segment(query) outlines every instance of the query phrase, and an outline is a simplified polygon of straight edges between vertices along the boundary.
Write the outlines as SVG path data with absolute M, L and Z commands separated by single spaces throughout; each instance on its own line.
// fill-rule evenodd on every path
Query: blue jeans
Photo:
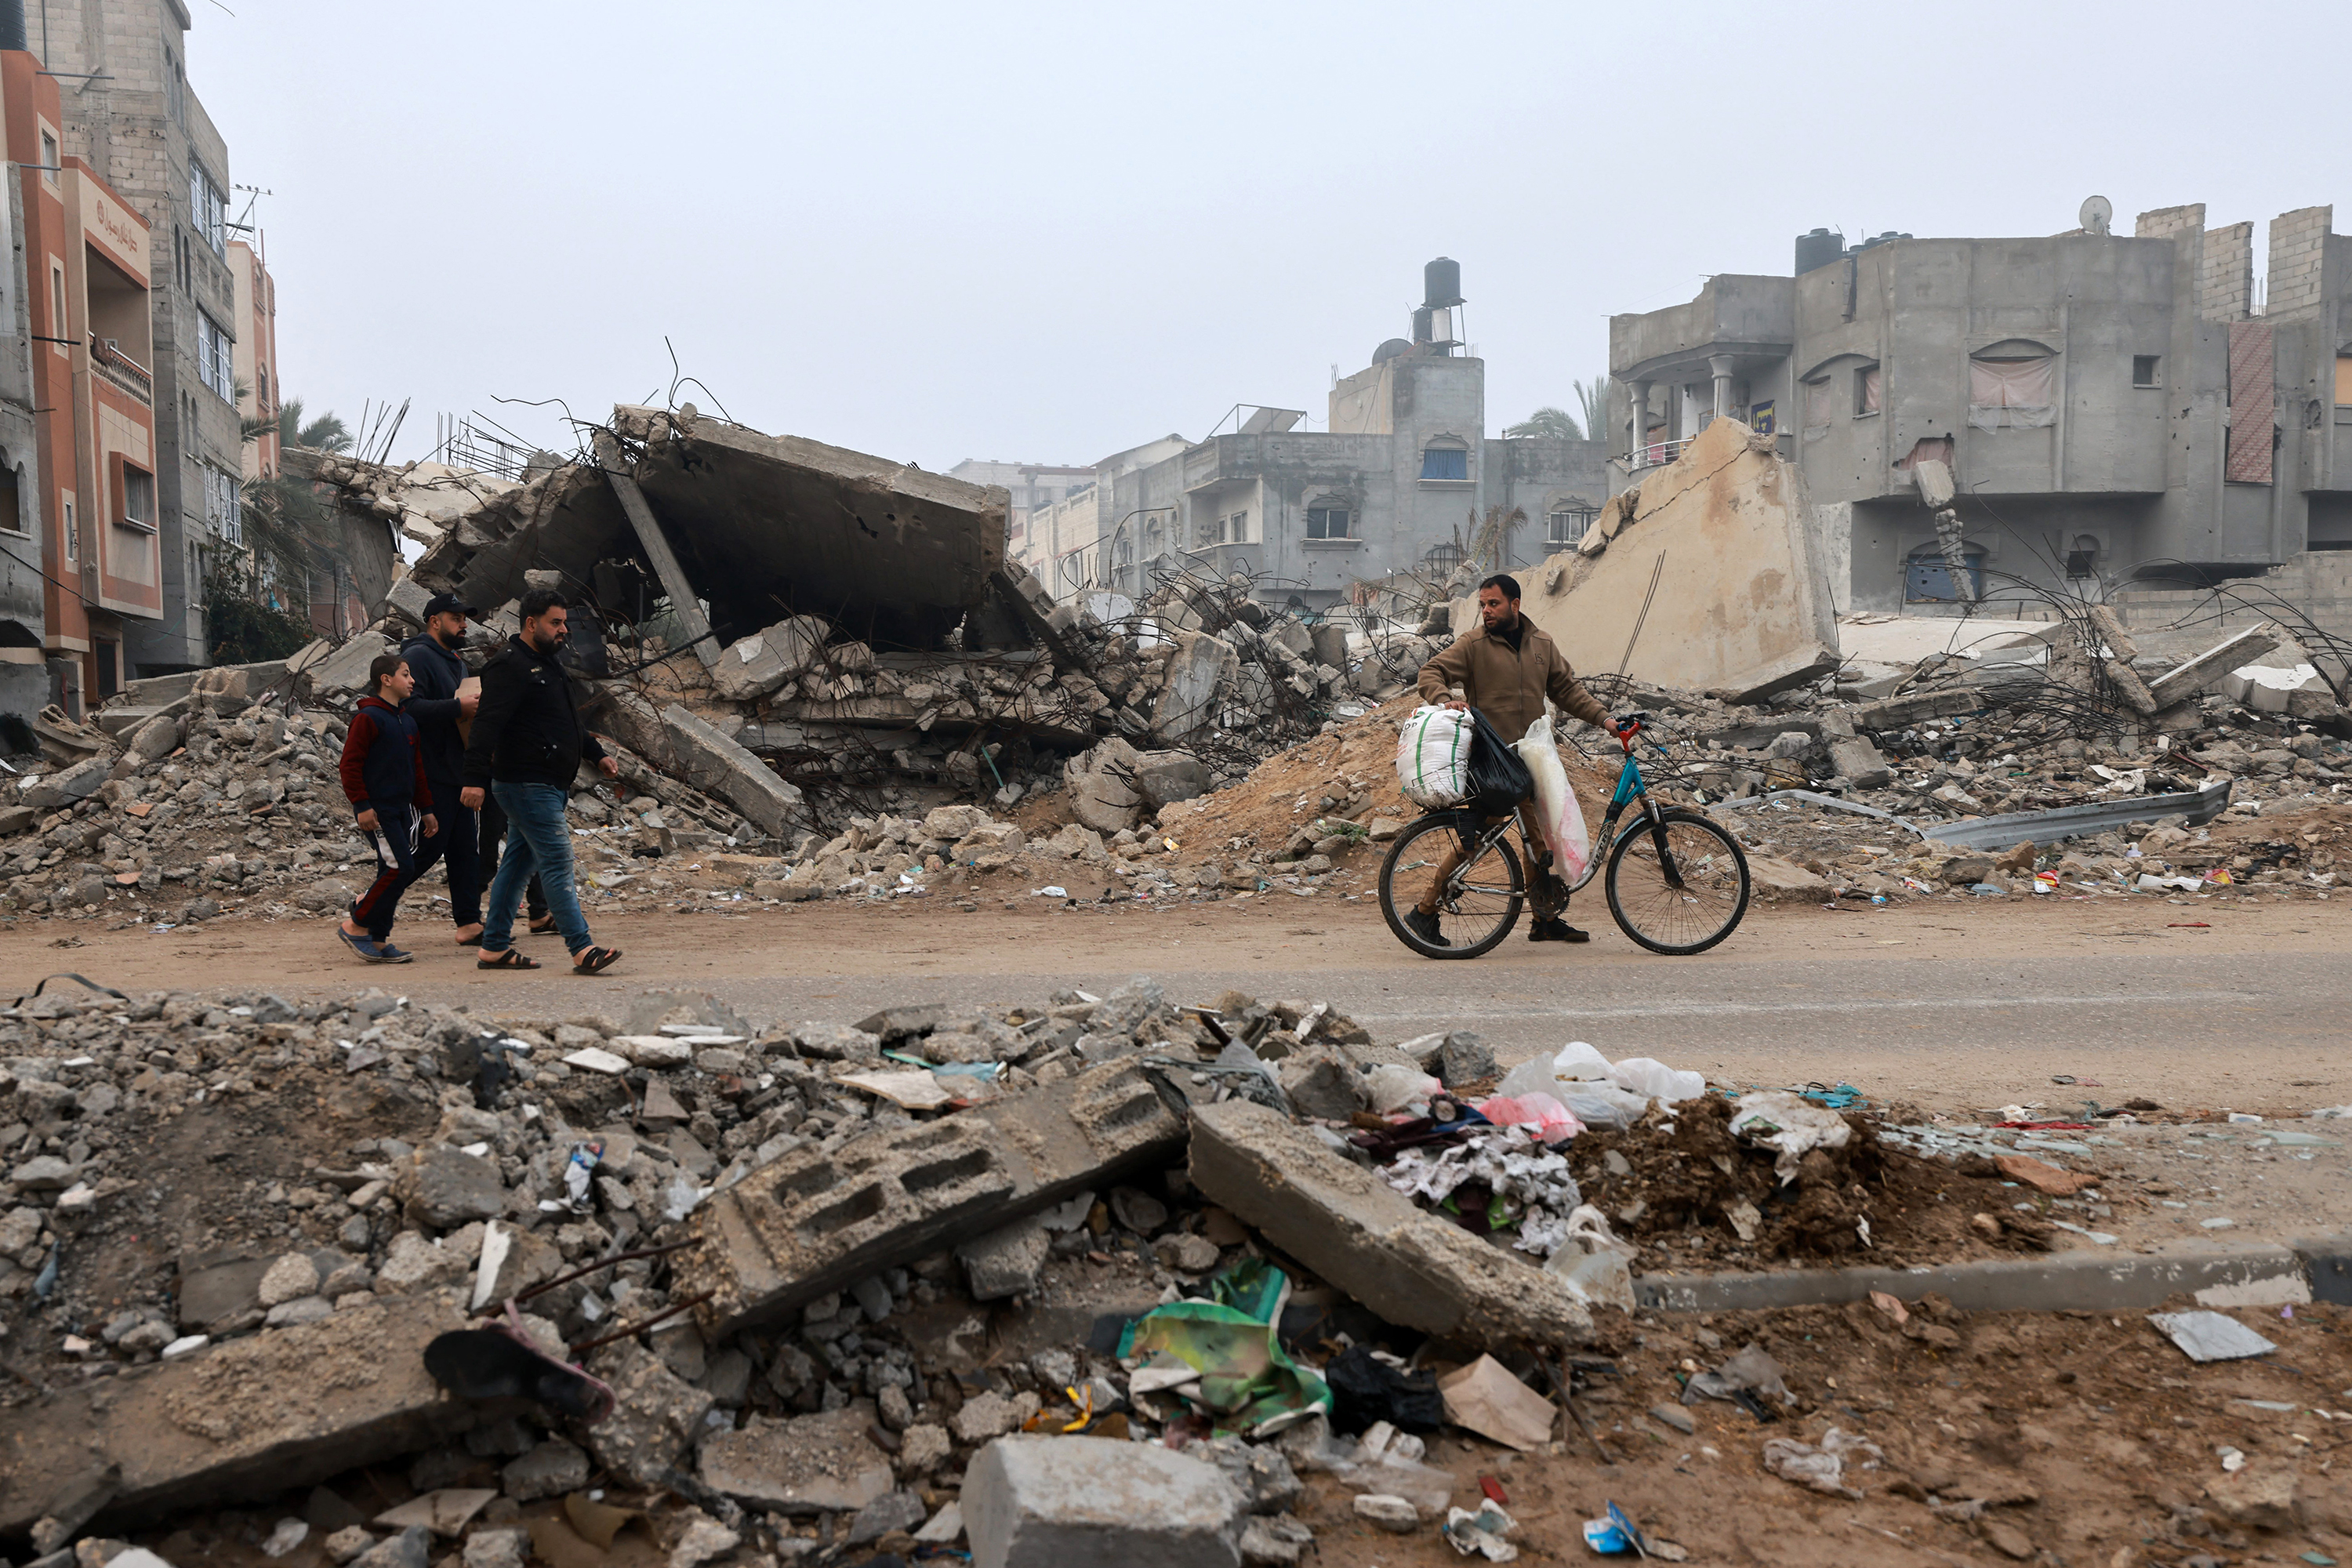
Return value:
M 492 782 L 489 792 L 509 820 L 509 840 L 489 890 L 481 949 L 488 956 L 511 947 L 514 913 L 527 882 L 536 872 L 567 949 L 575 956 L 592 945 L 592 938 L 575 890 L 571 836 L 565 813 L 567 792 L 559 786 L 528 783 Z

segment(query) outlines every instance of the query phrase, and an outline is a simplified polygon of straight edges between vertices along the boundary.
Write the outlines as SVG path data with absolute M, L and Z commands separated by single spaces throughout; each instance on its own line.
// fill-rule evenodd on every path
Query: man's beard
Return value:
M 452 632 L 442 629 L 435 631 L 431 634 L 436 644 L 447 651 L 455 652 L 462 647 L 465 634 L 461 631 Z

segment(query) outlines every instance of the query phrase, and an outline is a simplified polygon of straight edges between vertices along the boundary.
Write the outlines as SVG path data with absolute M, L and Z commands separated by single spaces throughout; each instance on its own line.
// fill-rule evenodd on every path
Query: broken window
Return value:
M 2028 357 L 1972 357 L 1969 362 L 1969 425 L 1983 430 L 2044 427 L 2054 423 L 2054 355 L 2045 353 Z
M 1423 480 L 1468 480 L 1467 447 L 1457 442 L 1434 442 L 1424 449 L 1420 477 Z
M 1875 416 L 1882 410 L 1883 368 L 1875 363 L 1857 368 L 1854 373 L 1854 417 Z
M 1807 439 L 1816 438 L 1826 433 L 1832 419 L 1832 381 L 1827 375 L 1804 383 L 1804 420 L 1803 432 Z
M 1227 525 L 1225 517 L 1221 514 L 1204 520 L 1197 524 L 1198 535 L 1195 545 L 1202 547 L 1224 543 Z
M 1321 505 L 1308 508 L 1307 514 L 1307 538 L 1313 540 L 1340 540 L 1351 537 L 1353 512 L 1346 507 Z
M 2067 554 L 2066 575 L 2070 578 L 2089 578 L 2096 575 L 2096 561 L 2098 551 L 2098 540 L 2094 536 L 2085 534 L 2077 536 Z
M 2132 384 L 2137 388 L 2153 388 L 2160 385 L 2159 377 L 2160 355 L 2134 355 L 2132 363 Z

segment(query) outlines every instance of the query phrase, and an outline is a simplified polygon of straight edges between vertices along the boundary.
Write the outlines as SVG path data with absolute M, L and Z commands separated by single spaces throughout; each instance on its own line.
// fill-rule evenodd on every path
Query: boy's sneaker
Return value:
M 1528 937 L 1530 942 L 1559 942 L 1574 943 L 1588 942 L 1591 939 L 1588 931 L 1568 925 L 1561 918 L 1553 917 L 1534 920 Z
M 364 935 L 356 935 L 342 929 L 339 923 L 335 929 L 338 936 L 352 952 L 367 963 L 379 963 L 386 962 L 382 946 Z
M 415 956 L 412 952 L 399 949 L 388 941 L 378 945 L 379 955 L 377 962 L 392 963 L 403 963 L 413 962 Z
M 1451 946 L 1450 942 L 1442 931 L 1436 912 L 1415 908 L 1408 910 L 1403 918 L 1405 925 L 1423 941 L 1433 946 Z

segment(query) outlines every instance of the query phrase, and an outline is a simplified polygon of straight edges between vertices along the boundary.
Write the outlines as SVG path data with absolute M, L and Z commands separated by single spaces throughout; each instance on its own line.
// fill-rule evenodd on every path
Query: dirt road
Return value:
M 378 984 L 403 994 L 548 1016 L 600 1011 L 634 989 L 678 984 L 709 988 L 761 1023 L 779 1016 L 853 1019 L 890 1002 L 1032 1002 L 1061 985 L 1098 990 L 1149 972 L 1181 997 L 1208 1001 L 1225 989 L 1328 999 L 1388 1040 L 1447 1027 L 1476 1028 L 1508 1059 L 1583 1037 L 1613 1057 L 1647 1054 L 1736 1081 L 1851 1081 L 1873 1098 L 1976 1108 L 2048 1097 L 2054 1073 L 2099 1081 L 2110 1104 L 2130 1097 L 2280 1113 L 2352 1100 L 2352 1074 L 2337 1049 L 2352 993 L 2352 913 L 2332 902 L 1969 900 L 1837 913 L 1811 906 L 1760 908 L 1725 947 L 1698 958 L 1662 959 L 1633 947 L 1596 907 L 1579 907 L 1595 939 L 1577 948 L 1514 941 L 1486 958 L 1462 963 L 1419 960 L 1392 940 L 1370 901 L 1269 896 L 1210 905 L 1066 909 L 1035 900 L 965 913 L 929 900 L 871 907 L 828 903 L 708 912 L 598 915 L 597 937 L 627 952 L 618 971 L 596 981 L 571 976 L 553 937 L 527 939 L 548 970 L 527 977 L 481 973 L 434 927 L 404 926 L 421 957 L 406 967 L 360 966 L 335 943 L 329 921 L 227 920 L 165 931 L 44 922 L 0 931 L 0 973 L 24 983 L 65 968 L 126 990 L 181 986 L 331 995 Z

